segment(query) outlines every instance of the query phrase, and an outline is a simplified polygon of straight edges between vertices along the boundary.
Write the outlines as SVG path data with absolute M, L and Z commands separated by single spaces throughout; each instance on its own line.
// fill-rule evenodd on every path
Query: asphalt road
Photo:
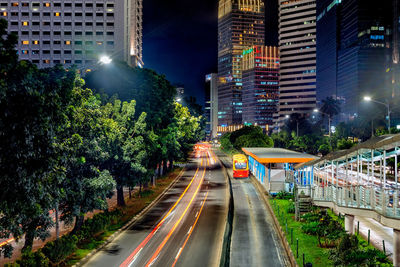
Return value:
M 234 202 L 233 228 L 232 233 L 230 255 L 230 266 L 234 267 L 239 266 L 269 266 L 273 267 L 286 266 L 290 266 L 289 260 L 277 233 L 274 227 L 273 220 L 270 213 L 261 197 L 249 179 L 231 179 Z M 232 177 L 231 160 L 222 154 L 217 154 L 228 168 L 231 177 Z
M 188 166 L 183 176 L 161 199 L 156 205 L 139 220 L 127 230 L 122 233 L 102 250 L 93 256 L 84 266 L 218 266 L 219 264 L 228 205 L 227 192 L 227 182 L 221 169 L 210 150 L 202 146 L 197 152 L 196 156 Z

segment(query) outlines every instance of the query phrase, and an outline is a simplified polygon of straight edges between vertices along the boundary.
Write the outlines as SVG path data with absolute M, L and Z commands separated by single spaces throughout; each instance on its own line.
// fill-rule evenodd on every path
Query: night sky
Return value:
M 203 0 L 199 1 L 177 0 L 143 0 L 144 7 L 143 52 L 145 67 L 153 69 L 162 74 L 166 75 L 167 79 L 174 83 L 184 84 L 185 88 L 185 95 L 190 96 L 195 96 L 199 104 L 204 105 L 204 87 L 205 83 L 204 79 L 206 74 L 217 71 L 217 0 Z

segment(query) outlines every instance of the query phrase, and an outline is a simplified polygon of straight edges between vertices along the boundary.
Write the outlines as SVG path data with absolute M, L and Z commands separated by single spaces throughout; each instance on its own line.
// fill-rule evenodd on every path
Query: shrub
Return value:
M 57 265 L 62 262 L 70 255 L 75 251 L 78 239 L 75 235 L 65 235 L 59 239 L 52 242 L 48 242 L 43 248 L 42 251 L 45 256 L 49 259 L 52 264 L 57 264 Z
M 293 199 L 293 194 L 289 193 L 285 191 L 280 191 L 276 196 L 277 199 L 283 199 L 287 200 L 289 199 Z
M 287 213 L 292 214 L 296 213 L 295 212 L 295 204 L 294 202 L 290 202 L 288 207 L 287 209 Z
M 307 234 L 314 235 L 318 235 L 318 232 L 320 228 L 321 227 L 319 222 L 308 222 L 310 223 L 303 224 L 301 227 L 302 231 Z
M 49 260 L 40 250 L 34 253 L 32 252 L 26 252 L 22 254 L 21 259 L 17 260 L 17 264 L 21 267 L 45 267 L 49 266 Z

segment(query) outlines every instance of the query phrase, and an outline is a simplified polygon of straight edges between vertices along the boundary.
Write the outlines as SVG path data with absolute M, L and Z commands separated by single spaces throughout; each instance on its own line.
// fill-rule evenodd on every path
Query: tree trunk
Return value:
M 32 250 L 33 243 L 34 239 L 34 232 L 36 231 L 32 230 L 34 231 L 28 231 L 25 235 L 25 242 L 23 247 L 21 251 L 22 253 L 27 252 L 31 252 Z
M 80 215 L 81 216 L 76 216 L 75 223 L 75 225 L 72 231 L 72 234 L 74 234 L 78 232 L 81 228 L 84 222 L 84 216 Z
M 172 172 L 173 168 L 173 161 L 171 158 L 169 162 L 170 162 L 170 169 Z
M 126 205 L 125 202 L 124 197 L 123 186 L 119 184 L 117 184 L 117 206 L 122 207 Z
M 56 223 L 55 221 L 56 235 L 56 239 L 59 239 L 60 233 L 59 219 L 59 215 L 58 204 L 56 204 L 55 213 L 55 217 Z
M 168 171 L 167 166 L 167 160 L 164 160 L 163 163 L 163 175 L 167 174 Z
M 139 198 L 141 198 L 142 188 L 142 184 L 140 181 L 139 188 Z
M 161 177 L 162 175 L 162 165 L 161 161 L 158 165 L 158 177 Z
M 132 188 L 130 185 L 129 187 L 129 199 L 133 198 L 132 197 L 131 190 L 132 192 Z

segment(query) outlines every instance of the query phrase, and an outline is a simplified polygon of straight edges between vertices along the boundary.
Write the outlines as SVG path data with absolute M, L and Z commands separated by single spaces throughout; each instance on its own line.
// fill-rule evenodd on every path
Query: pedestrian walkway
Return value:
M 354 220 L 355 226 L 355 233 L 357 230 L 357 225 L 359 221 L 360 227 L 360 235 L 367 240 L 368 238 L 368 230 L 370 230 L 370 243 L 376 248 L 383 251 L 383 239 L 385 244 L 385 250 L 390 259 L 393 260 L 393 229 L 389 227 L 385 227 L 373 219 L 359 216 L 355 216 Z

